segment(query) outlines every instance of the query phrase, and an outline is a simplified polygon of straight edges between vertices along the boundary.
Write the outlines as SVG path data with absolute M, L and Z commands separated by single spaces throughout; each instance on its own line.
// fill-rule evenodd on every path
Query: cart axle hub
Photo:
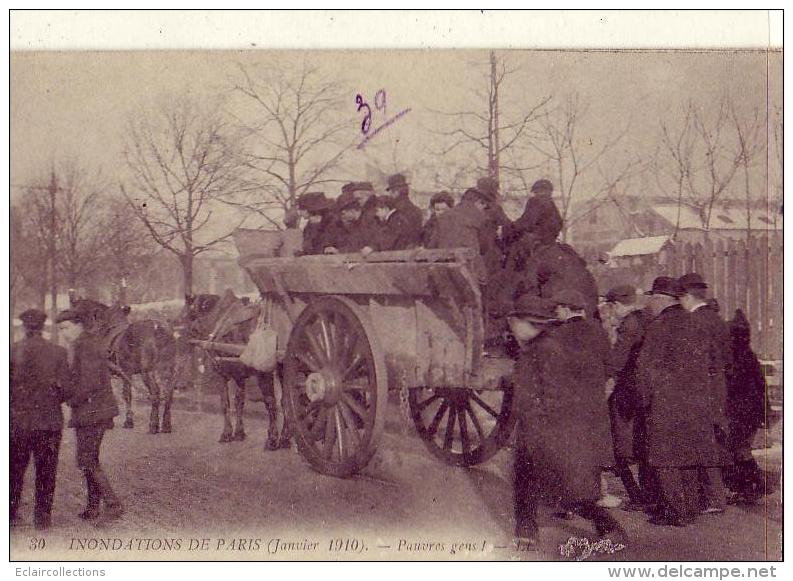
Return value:
M 323 401 L 329 405 L 333 405 L 338 401 L 340 394 L 333 374 L 325 371 L 310 373 L 306 380 L 305 389 L 307 397 L 311 401 Z

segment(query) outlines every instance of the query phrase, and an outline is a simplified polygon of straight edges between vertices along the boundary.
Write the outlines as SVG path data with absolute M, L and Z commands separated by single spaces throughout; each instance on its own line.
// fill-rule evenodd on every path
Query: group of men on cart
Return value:
M 749 324 L 739 310 L 729 327 L 718 315 L 716 305 L 706 297 L 707 283 L 695 272 L 679 278 L 657 277 L 643 305 L 636 288 L 624 286 L 609 290 L 604 299 L 621 321 L 612 345 L 601 323 L 597 286 L 583 259 L 569 245 L 556 241 L 564 222 L 552 198 L 553 186 L 546 178 L 534 182 L 522 216 L 511 222 L 499 204 L 498 181 L 483 177 L 463 193 L 458 203 L 447 191 L 431 197 L 428 221 L 411 199 L 404 174 L 389 176 L 385 195 L 376 195 L 370 182 L 348 182 L 334 201 L 319 192 L 306 192 L 286 215 L 280 255 L 370 253 L 415 248 L 470 248 L 473 270 L 481 289 L 489 333 L 485 349 L 501 349 L 516 359 L 514 379 L 518 431 L 514 473 L 516 534 L 521 543 L 535 544 L 539 537 L 538 504 L 548 500 L 562 507 L 561 515 L 577 514 L 593 522 L 598 535 L 624 535 L 615 517 L 601 504 L 601 470 L 609 467 L 620 477 L 631 500 L 625 507 L 650 513 L 653 524 L 685 527 L 700 513 L 723 513 L 727 500 L 723 469 L 737 501 L 750 502 L 762 494 L 761 477 L 751 454 L 751 440 L 765 418 L 765 383 L 749 343 Z M 42 358 L 48 344 L 41 336 L 46 314 L 33 310 L 22 315 L 28 337 L 13 346 L 11 361 L 12 416 L 11 517 L 16 520 L 24 473 L 32 455 L 37 459 L 36 526 L 48 528 L 61 423 L 60 415 L 61 390 L 84 383 L 88 394 L 70 399 L 75 409 L 97 399 L 98 390 L 109 397 L 105 416 L 91 410 L 83 423 L 76 412 L 80 465 L 86 476 L 88 504 L 81 518 L 96 519 L 102 501 L 106 513 L 115 517 L 123 512 L 99 465 L 99 441 L 115 415 L 107 372 L 97 375 L 88 363 L 101 357 L 83 318 L 76 312 L 64 312 L 57 323 L 79 327 L 79 344 L 89 349 L 70 363 L 64 350 L 51 346 L 53 355 Z M 630 466 L 639 466 L 638 483 Z

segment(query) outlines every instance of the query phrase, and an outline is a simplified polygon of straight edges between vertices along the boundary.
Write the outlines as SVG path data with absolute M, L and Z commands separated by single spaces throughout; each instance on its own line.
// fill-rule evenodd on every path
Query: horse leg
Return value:
M 245 400 L 246 385 L 245 378 L 241 378 L 236 382 L 235 401 L 235 405 L 236 421 L 233 439 L 239 441 L 245 440 L 246 434 L 244 429 L 243 416 Z
M 220 443 L 226 443 L 232 441 L 232 431 L 230 417 L 231 412 L 230 407 L 229 394 L 228 392 L 230 385 L 235 380 L 231 379 L 223 383 L 221 390 L 221 407 L 224 419 L 224 428 L 219 440 Z
M 164 374 L 163 397 L 163 410 L 161 427 L 160 431 L 163 433 L 172 433 L 171 410 L 171 406 L 173 397 L 174 385 L 174 377 L 173 368 L 163 370 Z
M 159 431 L 159 409 L 160 399 L 159 386 L 152 376 L 150 372 L 142 372 L 141 376 L 148 390 L 151 409 L 150 413 L 149 430 L 149 434 L 157 434 Z
M 285 411 L 285 395 L 283 389 L 283 382 L 281 381 L 283 377 L 283 365 L 279 363 L 272 374 L 273 384 L 278 379 L 278 395 L 275 400 L 277 408 L 276 411 L 280 410 L 282 419 L 282 424 L 278 447 L 282 449 L 290 447 L 291 435 L 291 429 Z
M 130 429 L 134 427 L 132 404 L 132 380 L 122 369 L 113 362 L 109 362 L 108 366 L 111 370 L 111 374 L 121 380 L 122 384 L 122 398 L 125 409 L 125 420 L 123 426 L 125 428 Z
M 274 395 L 273 373 L 257 373 L 256 379 L 262 394 L 268 417 L 268 435 L 264 449 L 269 451 L 278 449 L 278 437 L 277 414 L 276 403 Z

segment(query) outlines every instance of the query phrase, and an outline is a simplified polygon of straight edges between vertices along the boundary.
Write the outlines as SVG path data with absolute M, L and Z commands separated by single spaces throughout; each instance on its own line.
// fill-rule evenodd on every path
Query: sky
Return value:
M 129 117 L 160 102 L 165 96 L 189 93 L 207 99 L 226 90 L 236 62 L 289 69 L 306 61 L 340 83 L 349 96 L 350 138 L 355 138 L 360 120 L 356 115 L 355 94 L 371 101 L 379 88 L 386 91 L 389 116 L 408 108 L 409 112 L 376 135 L 364 149 L 351 151 L 339 171 L 341 179 L 359 179 L 367 164 L 381 166 L 385 172 L 422 165 L 424 170 L 415 174 L 414 188 L 433 189 L 432 168 L 485 164 L 481 154 L 466 150 L 440 158 L 443 142 L 435 132 L 455 119 L 437 113 L 467 110 L 483 111 L 481 92 L 487 90 L 487 51 L 435 50 L 402 51 L 232 51 L 38 52 L 12 53 L 10 77 L 11 109 L 11 170 L 12 198 L 22 194 L 15 186 L 29 183 L 47 171 L 51 159 L 71 158 L 123 180 L 124 164 L 122 155 L 124 127 Z M 765 109 L 768 104 L 781 103 L 781 55 L 762 52 L 672 51 L 514 51 L 497 51 L 498 58 L 514 69 L 502 90 L 502 118 L 508 121 L 546 96 L 560 99 L 575 92 L 587 111 L 580 124 L 581 134 L 593 149 L 620 131 L 627 131 L 609 162 L 617 164 L 632 156 L 647 160 L 654 154 L 660 121 L 677 122 L 685 102 L 690 99 L 707 112 L 726 94 L 743 110 Z

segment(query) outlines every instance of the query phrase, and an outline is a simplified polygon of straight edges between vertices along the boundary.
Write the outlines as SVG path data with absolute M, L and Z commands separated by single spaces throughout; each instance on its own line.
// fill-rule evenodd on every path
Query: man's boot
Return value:
M 99 517 L 100 511 L 100 505 L 101 497 L 90 471 L 86 470 L 84 472 L 84 477 L 86 482 L 87 498 L 87 503 L 86 508 L 77 516 L 84 520 L 93 520 Z
M 104 473 L 101 468 L 97 468 L 91 472 L 93 479 L 105 506 L 103 517 L 107 519 L 114 519 L 120 517 L 124 512 L 123 506 L 114 491 L 107 477 Z

